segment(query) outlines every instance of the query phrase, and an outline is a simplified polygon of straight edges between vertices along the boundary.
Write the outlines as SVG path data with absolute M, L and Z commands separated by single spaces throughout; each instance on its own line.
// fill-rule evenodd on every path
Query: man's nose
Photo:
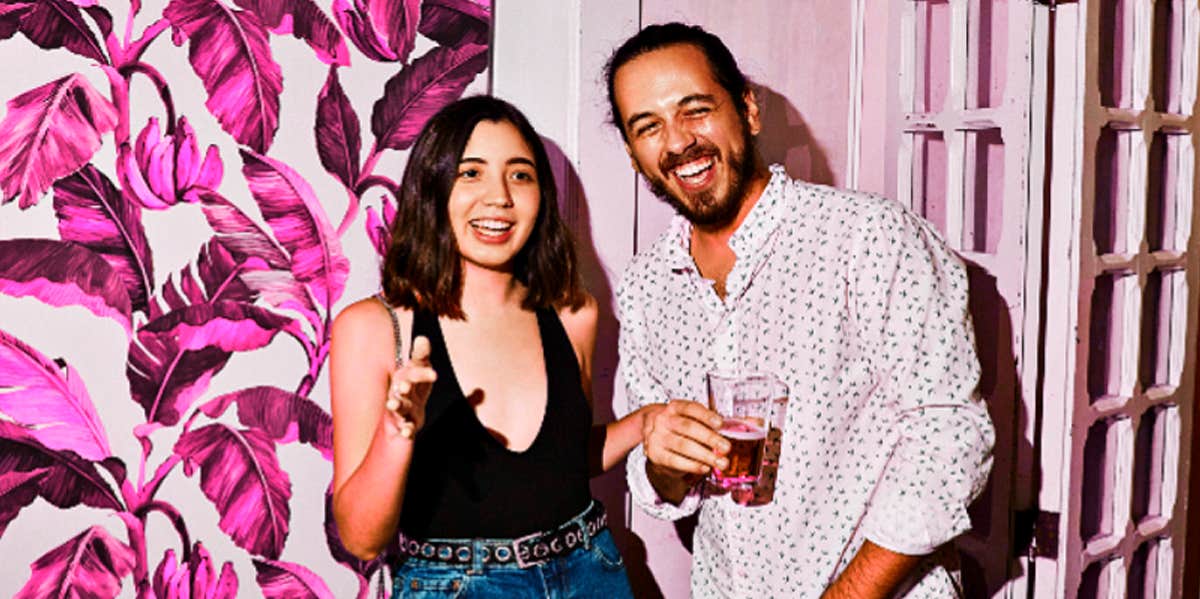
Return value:
M 676 154 L 680 154 L 692 146 L 696 140 L 696 136 L 688 125 L 679 121 L 672 121 L 665 125 L 667 137 L 667 145 L 666 149 L 670 152 Z

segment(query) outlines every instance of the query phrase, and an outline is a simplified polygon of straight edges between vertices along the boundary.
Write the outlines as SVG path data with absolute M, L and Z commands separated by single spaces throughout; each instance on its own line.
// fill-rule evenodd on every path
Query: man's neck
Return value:
M 690 253 L 702 276 L 713 281 L 716 292 L 723 300 L 726 294 L 725 281 L 736 261 L 736 256 L 729 245 L 729 240 L 739 228 L 760 199 L 770 179 L 770 173 L 765 167 L 758 167 L 747 186 L 737 214 L 731 222 L 718 227 L 704 227 L 693 225 L 690 240 Z

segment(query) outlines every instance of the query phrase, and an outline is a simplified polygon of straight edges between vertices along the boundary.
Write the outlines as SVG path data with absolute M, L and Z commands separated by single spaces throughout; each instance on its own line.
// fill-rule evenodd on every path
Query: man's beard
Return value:
M 719 227 L 729 224 L 737 217 L 743 202 L 748 183 L 756 168 L 752 152 L 754 140 L 747 126 L 743 122 L 741 150 L 732 150 L 725 158 L 732 175 L 727 192 L 724 196 L 718 197 L 715 189 L 688 196 L 687 201 L 672 194 L 667 188 L 665 179 L 655 176 L 646 178 L 652 192 L 695 226 L 706 228 Z M 669 154 L 659 164 L 659 173 L 669 173 L 676 167 L 704 156 L 718 156 L 719 150 L 708 142 L 691 147 L 683 154 Z

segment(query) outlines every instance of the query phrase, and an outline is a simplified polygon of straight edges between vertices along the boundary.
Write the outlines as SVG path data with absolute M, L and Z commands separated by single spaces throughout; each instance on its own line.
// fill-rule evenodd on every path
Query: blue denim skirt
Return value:
M 492 563 L 453 564 L 413 557 L 406 558 L 393 572 L 393 598 L 464 598 L 563 599 L 599 597 L 610 599 L 633 598 L 622 559 L 608 530 L 604 529 L 566 555 L 522 568 L 515 563 L 496 564 Z

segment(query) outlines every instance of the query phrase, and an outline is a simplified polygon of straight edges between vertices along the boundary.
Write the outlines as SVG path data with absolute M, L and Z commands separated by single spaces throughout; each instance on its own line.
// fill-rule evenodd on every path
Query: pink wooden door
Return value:
M 1060 5 L 1053 19 L 1054 83 L 1050 232 L 1047 263 L 1055 275 L 1047 279 L 1047 314 L 1041 457 L 1041 506 L 1060 513 L 1057 549 L 1036 561 L 1036 597 L 1181 597 L 1189 469 L 1179 450 L 1190 447 L 1194 396 L 1198 266 L 1195 211 L 1196 76 L 1200 7 L 1192 0 L 1095 0 Z
M 997 438 L 992 475 L 986 490 L 971 511 L 973 530 L 957 541 L 962 557 L 965 592 L 970 597 L 1025 596 L 1026 570 L 1019 561 L 1018 527 L 1033 501 L 1032 417 L 1036 409 L 1035 367 L 1037 350 L 1041 235 L 1040 184 L 1031 185 L 1031 173 L 1037 173 L 1038 138 L 1032 136 L 1035 90 L 1031 75 L 1035 8 L 1029 0 L 908 0 L 900 11 L 900 119 L 896 197 L 932 222 L 968 265 L 971 289 L 971 310 L 975 323 L 982 373 L 980 388 L 996 426 Z

